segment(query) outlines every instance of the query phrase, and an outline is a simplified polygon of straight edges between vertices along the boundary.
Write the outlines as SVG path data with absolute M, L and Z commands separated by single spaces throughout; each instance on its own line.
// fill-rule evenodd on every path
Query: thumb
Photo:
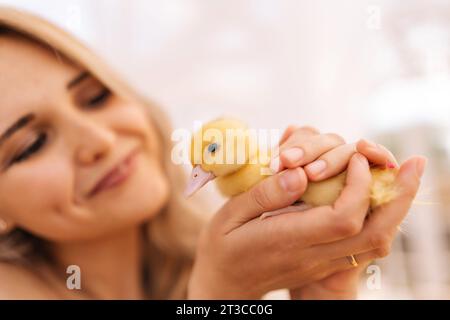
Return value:
M 254 186 L 248 191 L 238 195 L 228 201 L 220 211 L 217 218 L 223 223 L 227 233 L 228 232 L 241 225 L 259 216 L 265 212 L 283 208 L 290 205 L 300 198 L 305 191 L 307 186 L 307 176 L 302 168 L 287 169 L 278 174 L 269 177 L 263 180 Z

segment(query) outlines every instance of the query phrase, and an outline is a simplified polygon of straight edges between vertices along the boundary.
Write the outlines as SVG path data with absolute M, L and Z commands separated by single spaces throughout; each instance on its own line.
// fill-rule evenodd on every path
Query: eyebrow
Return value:
M 26 115 L 25 115 L 20 118 L 7 129 L 0 137 L 0 147 L 4 142 L 4 141 L 10 137 L 17 131 L 24 127 L 36 118 L 35 114 L 31 113 Z
M 67 84 L 67 89 L 71 89 L 72 88 L 78 84 L 82 81 L 89 77 L 90 77 L 90 73 L 86 71 L 83 71 L 76 77 Z

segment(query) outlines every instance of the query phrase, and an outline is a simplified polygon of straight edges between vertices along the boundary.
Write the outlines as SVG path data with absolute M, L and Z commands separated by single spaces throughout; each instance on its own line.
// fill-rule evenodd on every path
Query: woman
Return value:
M 397 229 L 415 196 L 425 164 L 425 158 L 413 157 L 400 166 L 398 180 L 402 193 L 396 200 L 372 213 L 369 220 L 365 218 L 368 206 L 369 162 L 382 165 L 396 161 L 388 150 L 361 139 L 357 145 L 347 144 L 336 134 L 322 134 L 310 127 L 289 127 L 281 140 L 281 171 L 266 179 L 249 191 L 231 199 L 206 223 L 182 197 L 183 176 L 170 161 L 170 128 L 162 112 L 152 103 L 146 101 L 123 83 L 87 49 L 61 30 L 36 17 L 19 11 L 3 8 L 0 12 L 0 161 L 0 298 L 78 299 L 213 298 L 260 298 L 270 290 L 289 287 L 292 298 L 355 298 L 359 274 L 373 259 L 387 255 Z M 320 207 L 299 213 L 287 214 L 262 220 L 256 218 L 264 212 L 286 207 L 301 195 L 309 180 L 322 180 L 343 170 L 348 165 L 347 185 L 334 207 Z M 81 288 L 71 288 L 66 281 L 74 265 L 81 274 Z

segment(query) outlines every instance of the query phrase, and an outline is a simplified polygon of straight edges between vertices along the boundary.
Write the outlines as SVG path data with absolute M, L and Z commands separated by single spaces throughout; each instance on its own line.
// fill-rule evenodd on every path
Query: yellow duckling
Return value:
M 189 197 L 211 180 L 215 180 L 220 191 L 225 196 L 230 197 L 246 191 L 260 181 L 268 176 L 270 154 L 264 160 L 262 156 L 262 152 L 255 142 L 254 137 L 244 122 L 235 119 L 221 118 L 210 122 L 202 126 L 200 130 L 194 134 L 192 138 L 190 158 L 193 168 L 190 180 L 185 193 Z M 346 170 L 337 176 L 318 182 L 309 182 L 306 190 L 299 200 L 307 207 L 330 205 L 336 201 L 345 184 L 346 178 Z M 398 169 L 391 169 L 371 168 L 372 179 L 371 194 L 371 209 L 390 201 L 398 195 L 394 182 Z

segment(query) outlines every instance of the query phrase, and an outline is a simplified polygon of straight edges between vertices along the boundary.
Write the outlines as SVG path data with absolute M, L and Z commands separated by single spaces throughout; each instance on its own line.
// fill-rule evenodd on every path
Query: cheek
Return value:
M 120 132 L 135 136 L 139 136 L 143 141 L 148 152 L 151 152 L 154 156 L 159 157 L 160 155 L 160 144 L 158 140 L 158 136 L 155 128 L 150 118 L 149 112 L 144 105 L 123 102 L 119 100 L 116 103 L 116 108 L 111 108 L 112 112 L 110 114 L 110 123 L 114 123 L 114 127 L 120 131 Z
M 98 223 L 93 232 L 103 232 L 108 230 L 100 230 L 100 227 L 111 230 L 118 228 L 135 225 L 147 221 L 155 216 L 166 203 L 169 195 L 169 185 L 166 177 L 157 160 L 145 153 L 141 153 L 136 160 L 135 170 L 131 177 L 121 186 L 116 189 L 111 189 L 98 194 L 91 199 L 87 205 L 89 211 L 94 212 Z
M 117 99 L 112 107 L 113 108 L 108 109 L 108 115 L 106 121 L 114 125 L 115 127 L 124 131 L 135 132 L 133 133 L 141 132 L 149 130 L 149 117 L 145 111 L 145 107 L 138 104 L 130 103 Z
M 50 161 L 47 158 L 46 161 L 29 163 L 24 162 L 14 168 L 14 172 L 11 171 L 11 175 L 6 177 L 6 181 L 2 184 L 1 191 L 2 195 L 1 197 L 2 205 L 17 225 L 33 232 L 40 233 L 52 233 L 64 217 L 65 209 L 69 204 L 72 181 L 71 170 L 64 161 L 54 159 Z

